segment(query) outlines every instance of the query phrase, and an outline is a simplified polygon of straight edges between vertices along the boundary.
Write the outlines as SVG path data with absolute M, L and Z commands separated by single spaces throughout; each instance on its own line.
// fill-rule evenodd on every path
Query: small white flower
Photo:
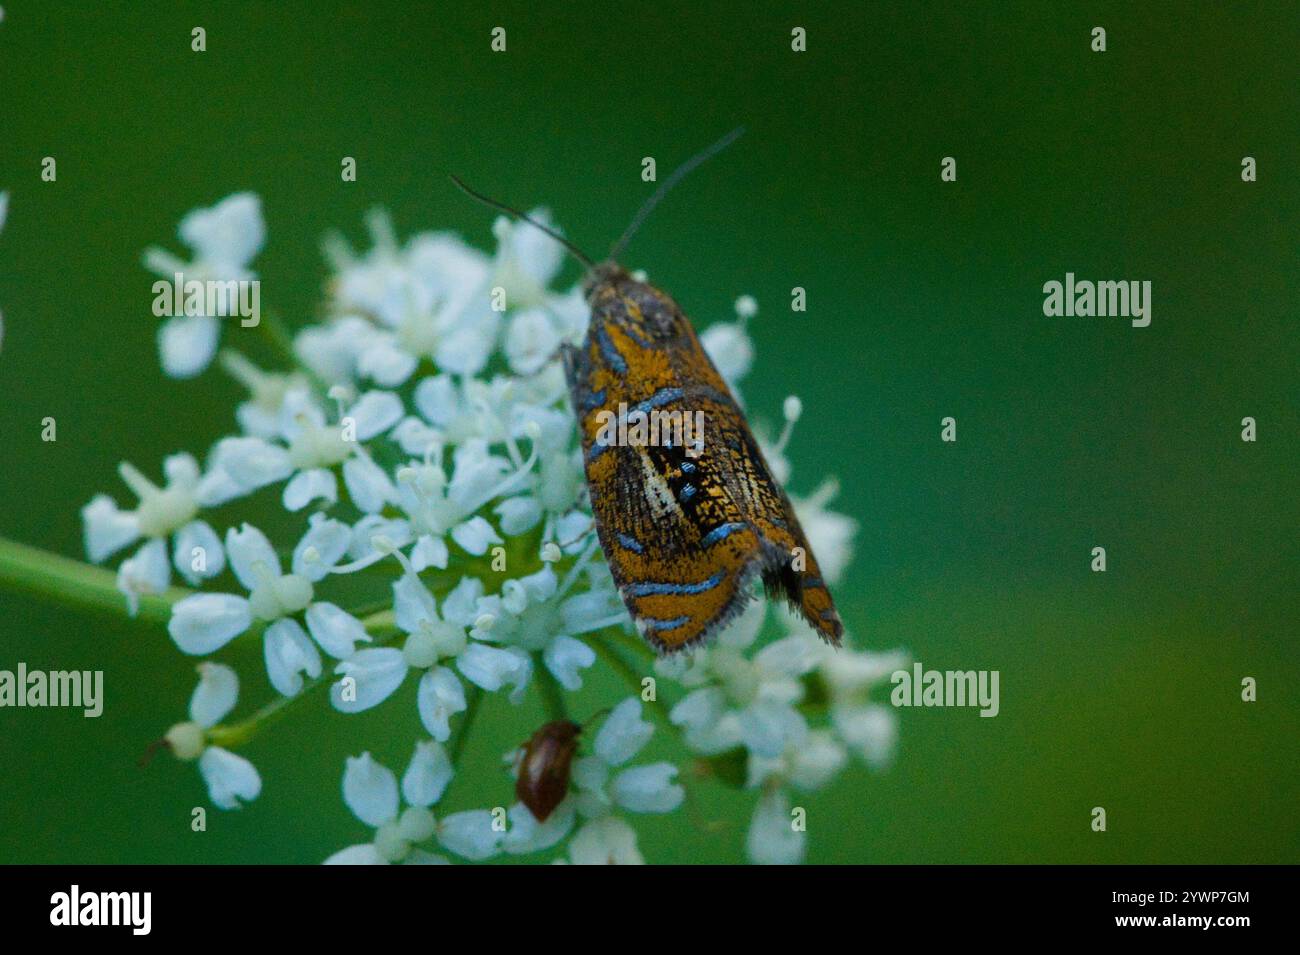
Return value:
M 190 722 L 175 725 L 166 734 L 165 741 L 176 757 L 183 760 L 198 760 L 198 767 L 214 804 L 223 809 L 238 809 L 242 803 L 256 799 L 261 790 L 261 779 L 255 767 L 247 760 L 225 749 L 207 744 L 206 731 L 217 724 L 236 704 L 238 693 L 238 677 L 231 668 L 220 664 L 207 662 L 197 665 L 201 680 L 192 695 L 189 707 Z
M 141 537 L 147 538 L 145 545 L 119 568 L 118 585 L 127 600 L 129 612 L 134 616 L 138 610 L 138 597 L 143 594 L 162 594 L 171 583 L 166 542 L 169 537 L 174 541 L 172 560 L 178 572 L 191 584 L 220 574 L 226 562 L 219 538 L 209 524 L 195 518 L 201 505 L 199 491 L 202 479 L 196 460 L 186 453 L 166 457 L 163 468 L 167 483 L 159 488 L 127 461 L 119 466 L 119 474 L 139 499 L 133 511 L 121 511 L 108 495 L 96 495 L 82 510 L 85 546 L 91 562 L 98 563 Z
M 801 678 L 817 664 L 815 644 L 800 632 L 766 646 L 750 659 L 722 634 L 714 645 L 696 655 L 692 671 L 682 677 L 685 683 L 699 687 L 680 701 L 670 713 L 670 721 L 684 728 L 687 744 L 698 752 L 715 755 L 741 744 L 759 757 L 776 758 L 790 746 L 801 745 L 807 733 L 807 719 L 795 708 L 805 694 Z M 740 634 L 736 642 L 742 645 L 749 638 L 746 614 L 738 619 Z
M 664 762 L 622 769 L 610 778 L 613 771 L 625 765 L 648 743 L 653 733 L 653 725 L 642 719 L 642 703 L 637 697 L 629 697 L 611 711 L 595 738 L 590 756 L 577 759 L 573 764 L 572 777 L 578 791 L 574 799 L 578 812 L 587 819 L 603 816 L 617 809 L 639 813 L 667 813 L 679 808 L 685 797 L 685 790 L 676 782 L 677 766 Z
M 344 801 L 356 817 L 375 831 L 372 842 L 348 847 L 329 857 L 324 864 L 444 864 L 446 859 L 415 848 L 417 844 L 426 842 L 439 833 L 440 827 L 431 809 L 443 795 L 454 773 L 451 764 L 441 744 L 424 740 L 417 744 L 400 784 L 391 770 L 374 760 L 368 752 L 347 760 L 342 785 Z M 469 858 L 487 858 L 483 855 Z
M 267 623 L 264 635 L 264 656 L 271 684 L 284 695 L 294 695 L 302 689 L 304 675 L 315 680 L 323 671 L 318 645 L 332 656 L 344 650 L 353 659 L 352 647 L 366 638 L 362 623 L 335 605 L 314 600 L 314 584 L 320 581 L 342 557 L 349 538 L 346 526 L 317 514 L 294 552 L 290 573 L 285 574 L 271 543 L 259 529 L 248 524 L 227 533 L 226 549 L 235 577 L 248 589 L 248 597 L 230 594 L 202 593 L 183 598 L 173 606 L 168 630 L 182 652 L 199 655 L 215 652 L 235 637 L 249 629 L 255 620 Z M 304 612 L 306 630 L 295 617 Z
M 335 684 L 331 691 L 332 705 L 344 712 L 359 712 L 379 704 L 399 687 L 410 669 L 424 670 L 417 688 L 417 708 L 425 728 L 435 740 L 446 741 L 450 736 L 450 717 L 468 708 L 464 689 L 454 672 L 439 661 L 451 662 L 467 649 L 468 641 L 465 625 L 446 613 L 439 615 L 435 600 L 406 559 L 398 556 L 406 565 L 406 573 L 393 585 L 395 622 L 408 636 L 402 650 L 390 647 L 363 650 L 351 655 L 336 667 L 337 673 L 356 682 L 350 686 L 344 681 Z M 449 600 L 453 611 L 456 603 Z
M 144 261 L 147 268 L 171 282 L 179 272 L 183 281 L 248 281 L 256 276 L 246 268 L 265 243 L 265 229 L 258 197 L 250 193 L 240 193 L 228 197 L 211 208 L 193 210 L 180 222 L 179 237 L 193 251 L 193 260 L 188 263 L 155 246 L 145 250 Z M 219 320 L 225 313 L 209 315 L 199 312 L 171 317 L 160 327 L 158 335 L 160 356 L 164 372 L 170 377 L 189 378 L 202 372 L 211 362 L 216 352 L 220 329 Z

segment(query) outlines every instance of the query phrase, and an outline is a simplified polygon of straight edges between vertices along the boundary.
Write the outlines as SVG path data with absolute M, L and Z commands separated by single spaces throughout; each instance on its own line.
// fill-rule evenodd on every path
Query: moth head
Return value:
M 595 296 L 603 289 L 614 286 L 630 277 L 625 269 L 613 260 L 608 260 L 593 266 L 586 271 L 582 280 L 582 291 L 585 299 L 590 304 Z

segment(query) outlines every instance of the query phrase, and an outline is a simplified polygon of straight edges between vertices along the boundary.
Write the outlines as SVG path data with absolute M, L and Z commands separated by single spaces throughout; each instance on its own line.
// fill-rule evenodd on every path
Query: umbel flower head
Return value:
M 732 787 L 751 826 L 735 847 L 756 862 L 798 862 L 818 832 L 833 833 L 845 820 L 806 819 L 798 795 L 833 785 L 854 757 L 876 769 L 887 764 L 896 733 L 893 711 L 871 697 L 906 656 L 828 649 L 800 620 L 758 598 L 710 646 L 661 661 L 636 637 L 596 541 L 558 348 L 583 336 L 588 314 L 579 288 L 553 289 L 562 265 L 559 245 L 531 226 L 495 221 L 496 252 L 486 255 L 448 232 L 428 232 L 400 241 L 382 211 L 368 217 L 371 246 L 359 252 L 334 235 L 324 248 L 332 270 L 322 319 L 282 338 L 274 361 L 244 353 L 268 349 L 257 330 L 227 321 L 219 365 L 248 392 L 202 458 L 180 452 L 165 459 L 160 482 L 126 462 L 119 473 L 137 501 L 126 509 L 102 493 L 82 508 L 87 554 L 95 563 L 142 541 L 119 568 L 118 584 L 132 612 L 143 595 L 167 594 L 172 603 L 168 632 L 181 653 L 204 658 L 189 715 L 164 737 L 176 757 L 197 762 L 214 806 L 230 810 L 260 795 L 261 776 L 236 750 L 301 697 L 320 692 L 344 714 L 414 703 L 415 713 L 387 725 L 421 729 L 419 737 L 375 739 L 375 752 L 409 756 L 401 780 L 370 752 L 346 761 L 342 799 L 362 826 L 357 843 L 330 856 L 333 863 L 462 862 L 507 855 L 577 863 L 635 863 L 656 857 L 655 846 L 638 846 L 638 818 L 679 812 L 696 784 Z M 553 719 L 567 718 L 569 699 L 602 664 L 627 681 L 632 697 L 610 700 L 579 739 L 566 796 L 543 824 L 514 799 L 508 772 L 491 791 L 450 793 L 474 719 L 508 719 L 512 705 L 539 698 Z M 187 216 L 179 230 L 193 261 L 151 249 L 145 262 L 157 272 L 244 280 L 266 237 L 257 197 L 241 193 Z M 158 334 L 164 373 L 189 378 L 211 365 L 226 318 L 196 313 L 168 319 Z M 851 559 L 854 522 L 831 510 L 832 482 L 793 504 L 831 584 Z M 734 386 L 753 366 L 753 298 L 739 297 L 736 320 L 706 328 L 701 338 Z M 242 721 L 224 722 L 235 709 L 241 680 L 219 657 L 246 640 L 260 641 L 265 674 L 244 673 L 245 695 L 261 701 Z M 784 403 L 785 429 L 764 450 L 783 482 L 791 473 L 785 448 L 802 406 L 793 398 Z M 177 598 L 171 590 L 173 568 L 191 591 Z M 654 735 L 655 757 L 637 760 Z M 481 706 L 495 694 L 506 708 Z M 243 507 L 255 521 L 229 517 Z M 535 728 L 518 722 L 520 741 Z

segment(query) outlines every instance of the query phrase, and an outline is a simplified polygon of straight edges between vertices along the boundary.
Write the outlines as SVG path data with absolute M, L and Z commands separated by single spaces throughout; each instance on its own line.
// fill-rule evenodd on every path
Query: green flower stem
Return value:
M 0 537 L 0 585 L 13 591 L 51 600 L 63 605 L 122 616 L 127 614 L 126 598 L 117 588 L 115 572 Z M 141 595 L 137 620 L 165 625 L 170 618 L 172 604 L 194 592 L 183 588 L 171 587 L 162 595 Z
M 461 776 L 460 769 L 461 759 L 470 731 L 481 708 L 484 692 L 480 687 L 470 684 L 466 691 L 467 707 L 456 726 L 452 730 L 451 734 L 446 744 L 446 751 L 450 762 L 455 770 L 452 779 L 440 800 L 440 804 L 445 805 L 449 804 L 448 795 L 455 787 Z
M 484 692 L 480 687 L 471 684 L 466 691 L 467 707 L 457 726 L 452 732 L 447 744 L 447 749 L 450 760 L 454 767 L 458 765 L 471 728 L 480 708 Z
M 291 697 L 278 697 L 262 707 L 247 719 L 234 724 L 214 726 L 206 732 L 209 743 L 229 750 L 244 745 L 261 731 L 284 715 L 294 703 L 311 695 L 315 691 L 330 684 L 333 678 L 328 673 L 306 682 L 300 692 Z M 363 618 L 361 622 L 368 633 L 376 634 L 377 638 L 370 646 L 385 646 L 403 633 L 395 626 L 393 611 L 382 611 Z
M 603 636 L 591 634 L 589 641 L 599 657 L 625 680 L 634 695 L 640 697 L 643 691 L 642 682 L 646 674 L 630 661 Z M 671 707 L 667 701 L 659 702 L 656 689 L 656 702 L 648 708 L 669 734 L 680 735 L 680 729 L 669 720 L 668 713 Z
M 533 659 L 537 685 L 547 717 L 552 721 L 567 721 L 569 718 L 563 698 L 563 691 L 555 677 L 546 666 L 541 653 L 533 653 Z

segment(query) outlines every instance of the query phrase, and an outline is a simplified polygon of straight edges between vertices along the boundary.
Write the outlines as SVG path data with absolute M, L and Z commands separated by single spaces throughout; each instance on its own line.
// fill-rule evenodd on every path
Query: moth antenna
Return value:
M 449 177 L 455 185 L 468 196 L 481 203 L 505 213 L 515 219 L 533 226 L 559 243 L 589 270 L 595 267 L 593 260 L 574 244 L 552 229 L 538 222 L 522 212 L 499 201 L 490 198 L 474 190 L 454 174 Z
M 727 147 L 745 132 L 745 127 L 741 126 L 734 129 L 715 143 L 695 155 L 679 166 L 672 173 L 644 203 L 626 230 L 612 248 L 608 258 L 615 260 L 620 256 L 627 244 L 651 212 L 673 187 L 697 167 Z

